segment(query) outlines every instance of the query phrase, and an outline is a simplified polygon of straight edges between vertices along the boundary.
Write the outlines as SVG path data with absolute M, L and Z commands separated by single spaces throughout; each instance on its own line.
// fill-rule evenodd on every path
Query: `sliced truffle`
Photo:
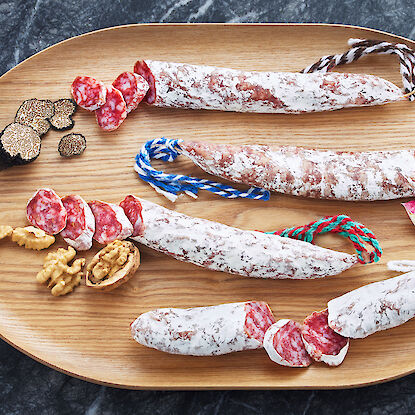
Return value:
M 80 155 L 83 153 L 86 148 L 86 141 L 85 137 L 81 134 L 72 133 L 62 137 L 59 143 L 58 148 L 59 153 L 63 157 L 68 157 Z
M 54 105 L 52 101 L 48 100 L 39 100 L 35 98 L 24 101 L 17 111 L 14 122 L 30 126 L 40 134 L 38 135 L 44 135 L 49 131 L 50 127 L 50 123 L 48 119 L 54 115 Z
M 59 99 L 53 103 L 54 107 L 54 114 L 49 120 L 51 125 L 53 129 L 58 130 L 67 130 L 73 128 L 74 124 L 72 117 L 76 110 L 77 105 L 73 99 L 68 99 Z
M 29 126 L 16 123 L 11 123 L 0 133 L 0 161 L 3 169 L 15 165 L 27 164 L 35 160 L 39 155 L 41 147 L 41 139 L 38 133 L 34 129 Z

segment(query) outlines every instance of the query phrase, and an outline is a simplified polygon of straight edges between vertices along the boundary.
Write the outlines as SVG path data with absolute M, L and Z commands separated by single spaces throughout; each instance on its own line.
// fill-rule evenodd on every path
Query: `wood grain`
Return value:
M 412 146 L 415 116 L 414 104 L 403 102 L 381 107 L 352 109 L 320 114 L 291 115 L 243 114 L 202 111 L 160 109 L 143 106 L 131 114 L 119 130 L 113 133 L 103 133 L 96 125 L 93 114 L 78 110 L 74 130 L 87 136 L 88 148 L 81 157 L 63 161 L 57 151 L 58 140 L 64 133 L 50 132 L 44 137 L 40 158 L 30 165 L 0 172 L 0 224 L 25 225 L 25 203 L 38 187 L 51 186 L 61 195 L 77 193 L 86 198 L 118 202 L 129 192 L 179 211 L 247 229 L 273 230 L 306 223 L 322 216 L 344 213 L 365 224 L 375 232 L 385 252 L 380 263 L 368 266 L 358 266 L 338 276 L 314 281 L 278 281 L 249 279 L 201 269 L 141 247 L 142 263 L 134 278 L 113 292 L 103 293 L 80 286 L 74 293 L 62 298 L 52 298 L 47 288 L 36 283 L 35 276 L 47 251 L 40 253 L 23 249 L 9 241 L 0 241 L 0 332 L 4 339 L 31 356 L 53 367 L 81 378 L 114 386 L 131 388 L 331 388 L 359 386 L 395 378 L 414 371 L 415 322 L 353 342 L 344 363 L 336 369 L 317 363 L 306 369 L 292 369 L 274 365 L 262 350 L 208 358 L 171 356 L 140 346 L 130 338 L 129 324 L 138 314 L 157 307 L 188 307 L 254 299 L 268 301 L 277 318 L 291 318 L 300 321 L 313 311 L 324 308 L 328 300 L 361 285 L 396 275 L 386 269 L 386 261 L 396 259 L 412 259 L 415 232 L 399 202 L 349 203 L 310 200 L 274 194 L 270 202 L 222 199 L 203 191 L 197 201 L 183 197 L 173 205 L 139 180 L 133 170 L 134 155 L 146 140 L 162 136 L 229 143 L 302 145 L 310 147 L 350 150 L 401 149 Z M 0 127 L 10 123 L 21 101 L 32 97 L 56 99 L 68 96 L 70 83 L 76 75 L 86 74 L 110 83 L 122 71 L 131 70 L 138 57 L 214 65 L 251 70 L 298 71 L 323 55 L 345 50 L 348 37 L 402 40 L 393 36 L 360 28 L 320 25 L 193 25 L 135 25 L 100 31 L 63 42 L 32 57 L 0 78 Z M 401 85 L 397 59 L 391 56 L 372 56 L 341 70 L 376 74 Z M 208 177 L 186 160 L 179 160 L 165 170 Z M 317 241 L 320 245 L 352 253 L 350 245 L 336 237 L 324 236 Z M 91 258 L 100 247 L 95 245 L 86 257 Z M 50 250 L 66 244 L 60 238 Z

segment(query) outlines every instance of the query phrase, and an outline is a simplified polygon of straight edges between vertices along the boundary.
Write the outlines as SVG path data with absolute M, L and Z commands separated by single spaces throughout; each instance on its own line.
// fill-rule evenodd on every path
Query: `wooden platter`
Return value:
M 142 264 L 131 281 L 110 293 L 99 293 L 82 286 L 68 296 L 55 298 L 34 280 L 46 253 L 26 250 L 9 241 L 0 241 L 0 331 L 2 338 L 23 352 L 52 367 L 83 379 L 124 388 L 188 389 L 229 388 L 338 388 L 360 386 L 400 377 L 415 370 L 415 321 L 365 339 L 352 341 L 348 355 L 340 367 L 332 368 L 317 363 L 306 369 L 285 368 L 271 362 L 263 350 L 237 353 L 213 358 L 172 356 L 140 346 L 130 338 L 129 323 L 141 313 L 159 307 L 189 307 L 255 299 L 268 301 L 277 318 L 291 318 L 300 321 L 313 311 L 324 308 L 329 299 L 362 285 L 397 275 L 386 268 L 386 261 L 396 259 L 414 259 L 415 232 L 399 201 L 368 203 L 347 203 L 311 200 L 274 194 L 269 202 L 223 199 L 202 191 L 198 201 L 183 196 L 173 205 L 139 180 L 133 169 L 134 156 L 146 140 L 162 136 L 230 143 L 286 144 L 322 148 L 350 150 L 401 149 L 413 146 L 415 106 L 408 101 L 374 108 L 360 108 L 320 114 L 292 115 L 241 114 L 207 111 L 157 109 L 141 105 L 115 133 L 104 133 L 97 127 L 93 114 L 80 110 L 75 114 L 75 131 L 87 136 L 88 148 L 81 157 L 64 161 L 57 152 L 58 140 L 64 133 L 50 132 L 44 137 L 40 158 L 30 165 L 0 172 L 0 224 L 24 226 L 26 201 L 38 187 L 52 187 L 61 195 L 76 193 L 88 200 L 95 199 L 118 202 L 131 193 L 187 214 L 203 217 L 246 229 L 274 230 L 307 223 L 322 216 L 344 213 L 365 224 L 376 233 L 385 253 L 378 264 L 356 267 L 336 277 L 310 281 L 279 281 L 250 279 L 204 270 L 141 247 Z M 138 57 L 214 65 L 250 70 L 298 71 L 321 56 L 346 50 L 348 37 L 403 41 L 412 48 L 414 43 L 406 39 L 362 28 L 324 25 L 285 25 L 165 24 L 159 25 L 134 25 L 99 31 L 62 42 L 30 58 L 0 78 L 0 128 L 11 122 L 20 102 L 33 97 L 55 99 L 69 96 L 69 87 L 76 74 L 90 75 L 109 83 L 122 71 L 131 70 Z M 342 69 L 351 72 L 373 73 L 401 85 L 397 58 L 392 56 L 374 56 Z M 197 167 L 181 158 L 164 170 L 206 177 Z M 325 236 L 316 241 L 320 245 L 352 253 L 352 247 L 339 237 Z M 89 260 L 100 247 L 95 245 L 86 256 Z M 49 250 L 65 245 L 61 238 Z

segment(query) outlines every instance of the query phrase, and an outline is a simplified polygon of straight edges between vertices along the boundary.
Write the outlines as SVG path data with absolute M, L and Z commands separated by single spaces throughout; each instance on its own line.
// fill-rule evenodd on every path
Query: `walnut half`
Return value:
M 45 249 L 51 246 L 55 241 L 55 237 L 51 235 L 46 234 L 44 231 L 33 226 L 29 226 L 27 227 L 14 229 L 12 236 L 12 240 L 20 246 L 24 246 L 28 249 L 40 250 Z
M 134 274 L 140 264 L 140 256 L 138 248 L 132 242 L 116 240 L 98 252 L 87 266 L 86 271 L 86 285 L 95 288 L 109 291 L 129 280 Z
M 0 225 L 0 240 L 5 238 L 11 235 L 13 231 L 13 229 L 11 226 L 5 225 Z

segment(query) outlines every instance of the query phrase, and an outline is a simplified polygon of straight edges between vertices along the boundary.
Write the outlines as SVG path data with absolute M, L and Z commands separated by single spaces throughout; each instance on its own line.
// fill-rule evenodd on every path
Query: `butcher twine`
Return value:
M 414 92 L 415 88 L 415 52 L 404 44 L 396 43 L 392 43 L 384 41 L 363 39 L 354 39 L 352 38 L 348 40 L 348 44 L 351 49 L 342 54 L 331 55 L 325 56 L 315 63 L 306 67 L 301 73 L 327 72 L 337 66 L 350 63 L 370 54 L 395 54 L 399 57 L 400 63 L 400 68 L 404 89 L 407 94 Z M 415 99 L 415 95 L 409 95 L 408 98 L 411 102 Z

